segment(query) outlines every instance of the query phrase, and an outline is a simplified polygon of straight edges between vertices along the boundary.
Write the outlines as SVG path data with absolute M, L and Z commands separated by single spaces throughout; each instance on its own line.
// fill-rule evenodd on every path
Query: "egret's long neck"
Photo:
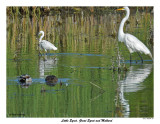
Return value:
M 118 37 L 119 41 L 121 41 L 121 37 L 124 35 L 123 28 L 125 23 L 129 17 L 130 13 L 130 12 L 129 8 L 128 10 L 125 11 L 127 11 L 126 15 L 122 20 L 120 24 L 119 30 L 118 33 Z
M 43 32 L 40 38 L 39 37 L 39 42 L 41 42 L 43 37 L 44 37 L 44 33 Z

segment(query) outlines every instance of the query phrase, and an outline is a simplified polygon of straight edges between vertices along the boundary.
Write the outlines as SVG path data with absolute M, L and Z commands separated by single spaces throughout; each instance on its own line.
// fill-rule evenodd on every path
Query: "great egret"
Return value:
M 49 41 L 43 40 L 42 39 L 44 36 L 44 31 L 40 31 L 38 35 L 42 34 L 40 38 L 39 39 L 39 45 L 40 49 L 44 49 L 47 53 L 47 50 L 57 50 L 57 47 L 56 47 L 51 43 Z
M 119 27 L 118 36 L 118 40 L 122 42 L 124 42 L 124 43 L 128 49 L 130 53 L 130 64 L 131 62 L 131 55 L 133 52 L 137 52 L 137 53 L 141 59 L 141 60 L 143 64 L 143 59 L 139 53 L 143 53 L 150 56 L 152 59 L 152 55 L 149 49 L 138 39 L 134 36 L 130 34 L 126 33 L 123 32 L 124 23 L 126 22 L 129 17 L 130 13 L 130 9 L 128 7 L 124 7 L 116 10 L 125 10 L 127 12 L 126 15 L 122 20 Z

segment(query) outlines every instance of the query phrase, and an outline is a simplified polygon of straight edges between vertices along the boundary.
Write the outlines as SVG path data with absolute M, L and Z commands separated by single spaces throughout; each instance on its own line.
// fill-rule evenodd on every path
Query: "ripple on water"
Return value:
M 92 54 L 78 53 L 47 53 L 45 54 L 41 54 L 44 55 L 53 56 L 58 55 L 58 56 L 62 55 L 66 55 L 70 56 L 71 54 L 71 56 L 75 55 L 82 56 L 101 56 L 108 57 L 106 55 L 100 54 Z

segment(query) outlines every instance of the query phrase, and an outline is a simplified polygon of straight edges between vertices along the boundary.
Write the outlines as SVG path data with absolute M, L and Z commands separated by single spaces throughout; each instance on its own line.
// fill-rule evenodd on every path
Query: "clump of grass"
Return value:
M 128 70 L 128 69 L 125 63 L 124 58 L 121 53 L 119 47 L 118 43 L 116 41 L 114 51 L 115 56 L 112 56 L 111 60 L 112 64 L 110 68 L 108 69 L 111 70 L 114 72 L 118 71 L 116 72 L 120 73 L 123 72 L 127 72 Z

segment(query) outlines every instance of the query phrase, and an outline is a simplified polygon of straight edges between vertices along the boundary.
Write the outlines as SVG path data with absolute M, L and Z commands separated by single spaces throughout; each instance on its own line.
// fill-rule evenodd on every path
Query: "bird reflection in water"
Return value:
M 45 56 L 46 61 L 43 60 L 43 57 L 40 57 L 39 62 L 39 66 L 40 78 L 43 79 L 46 77 L 45 74 L 45 72 L 49 72 L 54 68 L 56 67 L 58 62 L 57 58 L 54 58 L 54 59 L 50 56 Z
M 144 64 L 139 67 L 135 66 L 130 66 L 130 68 L 125 77 L 123 80 L 120 80 L 118 82 L 118 90 L 117 88 L 118 95 L 116 97 L 116 107 L 119 108 L 121 108 L 118 106 L 122 106 L 122 108 L 121 112 L 124 117 L 129 117 L 130 113 L 130 108 L 129 101 L 125 99 L 124 93 L 127 93 L 136 92 L 144 89 L 145 87 L 142 82 L 149 76 L 152 71 L 151 72 L 152 68 L 152 64 Z M 120 103 L 120 105 L 117 104 Z M 118 78 L 120 79 L 120 77 Z

